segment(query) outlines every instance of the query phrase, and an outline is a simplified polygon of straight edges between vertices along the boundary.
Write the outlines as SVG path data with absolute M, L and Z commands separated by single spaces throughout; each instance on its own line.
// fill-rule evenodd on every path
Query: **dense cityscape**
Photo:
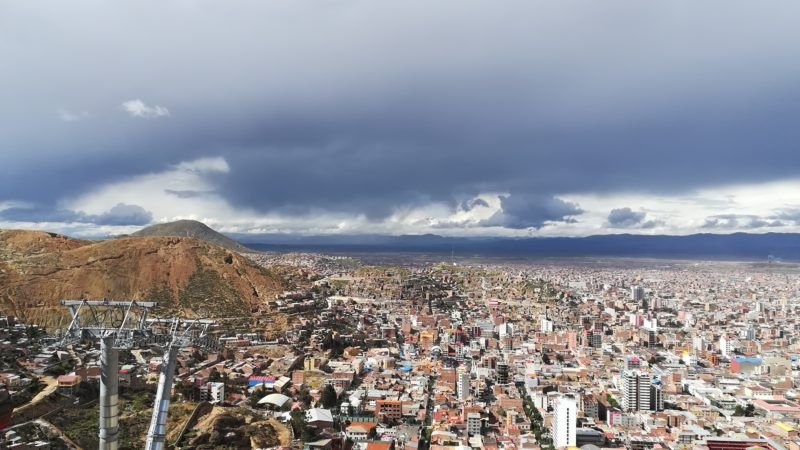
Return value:
M 800 1 L 796 0 L 401 0 L 0 0 L 0 383 L 0 450 L 800 450 Z
M 797 266 L 792 264 L 614 260 L 510 264 L 467 264 L 447 261 L 415 267 L 359 265 L 340 257 L 261 254 L 262 263 L 289 262 L 300 275 L 294 289 L 269 300 L 262 309 L 289 316 L 287 329 L 279 333 L 246 326 L 233 335 L 222 327 L 215 329 L 218 346 L 181 348 L 172 394 L 168 440 L 181 448 L 278 448 L 384 450 L 619 448 L 796 449 L 799 445 L 800 403 L 797 398 Z M 10 393 L 14 414 L 4 413 L 3 449 L 96 447 L 97 383 L 100 376 L 98 345 L 88 341 L 60 348 L 61 337 L 7 315 L 2 321 L 3 366 L 0 379 Z M 146 433 L 141 417 L 149 412 L 164 354 L 157 348 L 142 348 L 120 354 L 121 448 L 136 448 Z

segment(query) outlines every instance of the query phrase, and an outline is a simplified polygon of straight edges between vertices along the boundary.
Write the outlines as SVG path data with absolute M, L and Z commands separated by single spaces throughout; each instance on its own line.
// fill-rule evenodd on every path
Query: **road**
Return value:
M 56 391 L 58 383 L 56 378 L 49 376 L 43 376 L 40 380 L 40 382 L 44 383 L 45 387 L 38 393 L 27 403 L 14 409 L 14 414 L 15 414 L 24 410 L 33 405 L 38 403 Z
M 33 421 L 41 426 L 41 427 L 49 429 L 50 431 L 54 433 L 66 443 L 71 449 L 78 450 L 82 450 L 82 447 L 81 447 L 62 432 L 62 430 L 57 427 L 53 424 L 43 419 L 38 419 Z

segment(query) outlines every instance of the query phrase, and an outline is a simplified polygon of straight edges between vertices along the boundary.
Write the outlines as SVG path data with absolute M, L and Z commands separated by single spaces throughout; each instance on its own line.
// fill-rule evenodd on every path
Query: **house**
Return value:
M 307 425 L 318 429 L 333 428 L 333 416 L 331 411 L 323 408 L 313 408 L 306 411 L 306 421 Z
M 369 436 L 374 433 L 376 427 L 376 423 L 372 422 L 353 422 L 346 428 L 345 433 L 346 437 L 354 441 L 364 441 L 368 440 Z
M 64 394 L 71 395 L 74 393 L 81 380 L 79 376 L 73 374 L 71 375 L 62 375 L 57 378 L 57 388 L 59 392 Z

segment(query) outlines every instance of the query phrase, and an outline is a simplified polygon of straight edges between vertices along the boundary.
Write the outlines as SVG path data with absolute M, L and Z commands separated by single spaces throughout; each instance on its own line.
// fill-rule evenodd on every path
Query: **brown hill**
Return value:
M 152 225 L 133 233 L 133 236 L 137 236 L 141 237 L 150 236 L 189 237 L 203 240 L 239 253 L 253 252 L 234 240 L 214 230 L 201 222 L 193 220 L 179 220 L 177 221 Z
M 0 312 L 15 315 L 29 321 L 45 325 L 64 325 L 67 311 L 58 303 L 62 299 L 134 299 L 159 301 L 159 314 L 176 313 L 191 317 L 248 317 L 276 293 L 286 288 L 283 278 L 273 271 L 263 268 L 234 252 L 198 239 L 182 237 L 133 237 L 94 242 L 78 240 L 50 233 L 27 231 L 0 231 Z

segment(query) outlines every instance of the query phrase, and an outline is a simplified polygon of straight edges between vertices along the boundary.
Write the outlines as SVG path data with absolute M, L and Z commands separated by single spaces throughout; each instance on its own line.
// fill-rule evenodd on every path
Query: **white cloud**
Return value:
M 89 116 L 88 111 L 77 111 L 77 112 L 62 108 L 58 110 L 58 117 L 63 121 L 67 122 L 71 122 L 80 121 L 88 118 Z
M 124 101 L 121 106 L 127 113 L 133 117 L 144 118 L 157 118 L 170 116 L 169 110 L 165 107 L 158 105 L 149 106 L 140 99 Z

